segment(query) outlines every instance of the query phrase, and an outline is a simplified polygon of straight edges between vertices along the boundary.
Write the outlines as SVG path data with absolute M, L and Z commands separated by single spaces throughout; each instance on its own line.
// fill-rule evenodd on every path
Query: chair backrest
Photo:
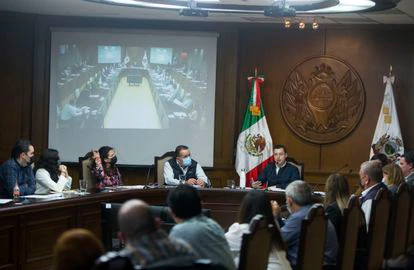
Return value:
M 88 152 L 85 156 L 81 157 L 79 157 L 78 168 L 79 166 L 79 179 L 81 179 L 86 180 L 88 189 L 92 189 L 95 187 L 96 181 L 96 177 L 91 174 L 90 169 L 92 165 L 93 162 L 92 157 L 92 152 Z
M 101 217 L 102 235 L 102 239 L 104 246 L 107 251 L 118 250 L 122 249 L 122 243 L 120 243 L 117 234 L 119 230 L 119 226 L 117 216 L 122 203 L 101 203 Z M 175 222 L 171 215 L 167 206 L 159 206 L 151 205 L 150 208 L 152 214 L 154 218 L 159 218 L 162 223 L 162 228 L 168 232 L 175 224 Z M 211 209 L 201 209 L 204 216 L 211 217 Z
M 368 233 L 368 262 L 367 269 L 381 269 L 384 257 L 385 246 L 387 233 L 387 229 L 390 211 L 390 201 L 388 189 L 382 187 L 377 193 L 375 198 L 372 203 L 371 213 L 370 217 Z
M 302 221 L 300 238 L 299 241 L 299 247 L 297 263 L 296 268 L 298 270 L 305 270 L 322 269 L 323 262 L 324 256 L 324 250 L 327 227 L 327 217 L 325 214 L 323 206 L 319 204 L 315 204 L 315 205 L 311 207 L 308 213 L 306 218 Z
M 158 184 L 158 186 L 163 186 L 165 185 L 164 174 L 163 175 L 164 169 L 164 163 L 171 159 L 175 156 L 175 152 L 173 151 L 169 151 L 171 152 L 167 152 L 161 156 L 156 156 L 154 157 L 155 175 L 155 179 Z
M 259 270 L 266 270 L 268 265 L 269 253 L 271 248 L 272 242 L 272 233 L 269 228 L 267 223 L 262 215 L 256 215 L 251 221 L 249 227 L 249 233 L 243 234 L 241 248 L 240 253 L 239 270 L 248 270 L 252 269 Z
M 336 269 L 344 270 L 349 269 L 354 269 L 354 261 L 356 253 L 358 236 L 359 229 L 361 226 L 361 220 L 363 216 L 358 197 L 352 196 L 349 201 L 347 208 L 344 209 L 343 216 L 343 223 L 341 227 L 341 232 L 339 232 L 340 237 L 339 242 L 339 253 L 338 253 Z M 366 226 L 363 223 L 362 226 Z
M 410 190 L 410 220 L 408 224 L 407 235 L 407 247 L 414 244 L 414 189 L 412 186 Z
M 405 253 L 406 248 L 407 234 L 407 230 L 403 229 L 396 229 L 399 228 L 406 228 L 409 223 L 410 205 L 410 199 L 411 201 L 409 190 L 407 184 L 404 182 L 399 185 L 397 192 L 393 198 L 392 197 L 391 209 L 388 227 L 388 236 L 386 248 L 385 259 L 394 258 Z
M 295 160 L 294 158 L 288 157 L 287 157 L 286 161 L 298 168 L 300 178 L 300 180 L 303 180 L 304 176 L 304 164 Z M 299 180 L 299 179 L 295 179 L 295 180 Z

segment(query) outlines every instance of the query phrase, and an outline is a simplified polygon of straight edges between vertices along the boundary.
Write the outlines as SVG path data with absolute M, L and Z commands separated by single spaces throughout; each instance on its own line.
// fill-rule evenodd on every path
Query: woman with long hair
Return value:
M 71 189 L 72 179 L 69 175 L 67 169 L 66 165 L 60 165 L 60 160 L 58 151 L 54 149 L 45 149 L 42 153 L 37 163 L 35 176 L 36 180 L 36 189 L 35 194 L 43 194 L 56 193 Z
M 122 184 L 122 180 L 121 175 L 116 164 L 117 160 L 116 154 L 114 148 L 109 146 L 103 146 L 97 151 L 93 151 L 93 163 L 91 167 L 91 173 L 95 176 L 97 181 L 96 184 L 96 189 L 101 190 L 105 187 L 116 187 Z
M 337 174 L 331 174 L 327 179 L 325 185 L 325 199 L 324 201 L 325 211 L 329 219 L 335 227 L 337 236 L 339 235 L 343 221 L 343 211 L 347 206 L 350 195 L 349 186 L 347 178 L 340 174 L 336 173 Z
M 394 194 L 396 193 L 399 186 L 405 179 L 404 178 L 403 172 L 400 166 L 396 164 L 392 163 L 393 164 L 387 164 L 387 165 L 383 167 L 382 172 L 383 170 L 383 176 L 384 182 L 387 186 L 390 191 Z
M 249 232 L 249 224 L 252 218 L 258 214 L 262 215 L 268 224 L 274 226 L 275 232 L 272 237 L 273 248 L 270 251 L 268 265 L 268 269 L 292 269 L 286 256 L 286 248 L 282 238 L 281 234 L 273 216 L 271 203 L 266 192 L 258 190 L 251 190 L 243 199 L 239 210 L 238 221 L 230 226 L 228 231 L 225 235 L 228 242 L 236 264 L 238 266 L 243 233 Z
M 76 228 L 65 232 L 59 237 L 53 251 L 53 263 L 52 270 L 90 270 L 94 266 L 95 260 L 101 256 L 104 252 L 103 246 L 99 239 L 96 236 L 86 229 Z

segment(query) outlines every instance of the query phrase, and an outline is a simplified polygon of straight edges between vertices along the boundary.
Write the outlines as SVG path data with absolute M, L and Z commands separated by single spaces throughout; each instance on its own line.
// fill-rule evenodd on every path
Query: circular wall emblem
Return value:
M 283 118 L 291 130 L 300 137 L 305 140 L 315 143 L 323 144 L 332 143 L 340 140 L 347 136 L 357 126 L 361 119 L 364 111 L 365 103 L 365 92 L 362 81 L 354 69 L 343 61 L 333 57 L 327 56 L 320 56 L 307 59 L 295 67 L 286 80 L 280 97 L 280 102 Z

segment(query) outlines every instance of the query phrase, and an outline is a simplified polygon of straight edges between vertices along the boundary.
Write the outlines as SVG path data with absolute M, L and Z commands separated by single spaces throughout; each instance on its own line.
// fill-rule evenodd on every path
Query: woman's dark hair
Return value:
M 36 170 L 42 168 L 49 172 L 50 176 L 53 181 L 57 182 L 59 177 L 59 168 L 58 164 L 59 158 L 59 154 L 57 150 L 53 149 L 45 149 L 40 156 L 36 166 Z
M 112 169 L 116 167 L 116 164 L 110 164 L 110 166 L 108 169 L 106 165 L 105 167 L 105 161 L 103 160 L 108 158 L 108 157 L 109 152 L 115 148 L 108 146 L 103 146 L 98 150 L 103 167 L 104 171 L 106 175 L 111 175 L 112 171 Z
M 348 181 L 346 177 L 340 174 L 336 173 L 328 176 L 325 185 L 325 198 L 324 203 L 325 207 L 331 204 L 336 202 L 341 212 L 347 207 L 350 194 Z
M 272 211 L 271 203 L 266 192 L 257 190 L 252 190 L 246 194 L 243 199 L 240 206 L 238 218 L 238 222 L 241 224 L 244 223 L 248 223 L 258 214 L 263 215 L 264 218 L 269 225 L 273 225 L 275 229 L 273 234 L 272 241 L 274 246 L 278 249 L 286 250 L 286 247 L 284 243 L 278 226 L 276 225 Z

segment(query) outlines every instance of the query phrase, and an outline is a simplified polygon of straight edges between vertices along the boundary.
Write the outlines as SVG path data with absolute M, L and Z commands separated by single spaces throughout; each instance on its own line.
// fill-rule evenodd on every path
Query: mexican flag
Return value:
M 396 161 L 399 156 L 403 154 L 404 148 L 395 102 L 393 92 L 392 84 L 394 83 L 395 77 L 390 75 L 391 76 L 384 76 L 383 81 L 386 86 L 385 89 L 384 97 L 375 132 L 372 142 L 370 156 L 374 154 L 381 153 L 385 154 L 390 161 Z
M 252 179 L 256 181 L 260 173 L 270 161 L 273 161 L 273 150 L 272 141 L 264 112 L 260 94 L 260 86 L 264 83 L 264 78 L 261 76 L 257 76 L 257 69 L 254 77 L 247 78 L 252 85 L 252 89 L 248 105 L 246 111 L 242 128 L 237 143 L 237 147 L 235 167 L 236 171 L 240 174 L 243 169 L 246 174 L 246 187 L 250 187 Z

